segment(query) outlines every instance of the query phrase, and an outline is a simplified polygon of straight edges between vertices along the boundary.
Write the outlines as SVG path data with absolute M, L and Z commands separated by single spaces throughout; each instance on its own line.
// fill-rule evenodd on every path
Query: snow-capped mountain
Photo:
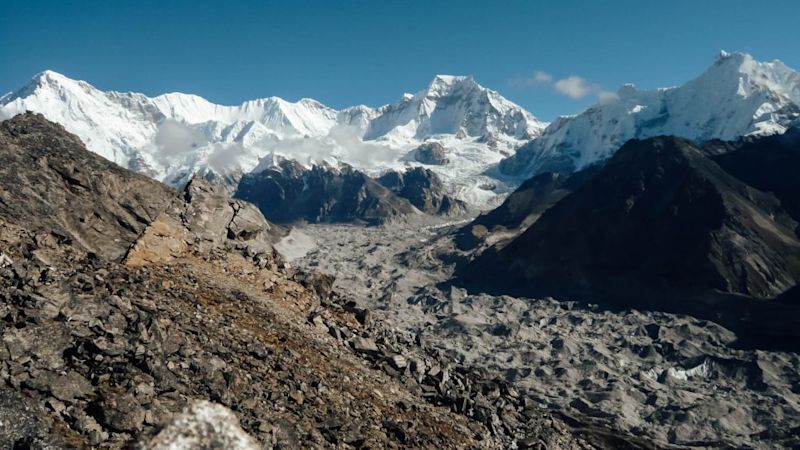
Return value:
M 36 75 L 24 88 L 0 98 L 0 121 L 27 110 L 41 113 L 82 138 L 89 149 L 119 164 L 171 184 L 182 184 L 192 173 L 209 171 L 222 175 L 235 175 L 252 171 L 277 155 L 302 162 L 344 162 L 366 171 L 376 173 L 416 163 L 409 155 L 415 147 L 430 138 L 440 142 L 450 151 L 450 165 L 435 168 L 445 180 L 451 181 L 452 194 L 481 205 L 495 196 L 495 192 L 484 192 L 477 187 L 487 184 L 480 174 L 542 131 L 545 125 L 522 108 L 505 99 L 496 92 L 482 87 L 469 77 L 436 76 L 427 88 L 415 95 L 405 95 L 398 103 L 375 108 L 360 105 L 337 111 L 311 99 L 303 99 L 293 103 L 274 97 L 248 101 L 236 106 L 217 105 L 195 95 L 171 93 L 151 98 L 137 93 L 104 92 L 83 81 L 76 81 L 49 70 Z
M 408 94 L 398 103 L 380 108 L 375 118 L 371 120 L 365 134 L 366 139 L 410 140 L 422 140 L 433 135 L 449 134 L 486 140 L 503 140 L 526 141 L 538 136 L 545 126 L 529 113 L 501 96 L 495 91 L 484 88 L 474 81 L 473 77 L 439 75 L 435 77 L 426 90 L 421 91 L 415 95 Z
M 700 142 L 715 138 L 730 140 L 747 135 L 765 135 L 785 132 L 787 126 L 800 118 L 800 74 L 779 61 L 759 62 L 747 54 L 722 52 L 703 74 L 681 86 L 654 90 L 639 90 L 631 85 L 625 85 L 618 92 L 616 98 L 596 105 L 577 115 L 557 119 L 535 140 L 518 150 L 515 154 L 501 162 L 500 169 L 503 173 L 526 178 L 544 171 L 571 171 L 608 159 L 615 150 L 631 138 L 644 138 L 662 135 L 674 135 Z

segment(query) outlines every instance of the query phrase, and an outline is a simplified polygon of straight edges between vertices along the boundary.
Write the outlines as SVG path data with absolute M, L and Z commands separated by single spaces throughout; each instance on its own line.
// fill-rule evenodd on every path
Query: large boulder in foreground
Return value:
M 256 450 L 262 449 L 257 441 L 249 435 L 242 429 L 236 416 L 231 410 L 221 405 L 202 400 L 199 400 L 186 407 L 184 411 L 172 418 L 171 422 L 154 437 L 145 447 L 151 450 L 202 449 Z

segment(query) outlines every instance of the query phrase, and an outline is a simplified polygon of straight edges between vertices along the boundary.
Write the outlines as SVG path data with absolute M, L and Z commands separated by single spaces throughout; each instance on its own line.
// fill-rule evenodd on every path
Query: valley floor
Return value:
M 800 356 L 794 353 L 732 349 L 735 334 L 713 323 L 686 316 L 634 310 L 616 313 L 576 302 L 483 295 L 445 285 L 454 267 L 443 263 L 437 256 L 454 254 L 450 232 L 461 223 L 430 218 L 420 222 L 368 227 L 349 225 L 301 225 L 288 237 L 294 249 L 292 264 L 336 275 L 335 289 L 344 297 L 353 300 L 402 332 L 407 332 L 458 364 L 482 368 L 511 382 L 519 391 L 563 419 L 578 431 L 629 435 L 629 442 L 655 447 L 722 446 L 766 448 L 800 446 Z

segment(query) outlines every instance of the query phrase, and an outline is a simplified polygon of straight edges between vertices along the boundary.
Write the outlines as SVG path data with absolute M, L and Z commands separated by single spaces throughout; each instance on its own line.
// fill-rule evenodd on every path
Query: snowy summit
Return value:
M 505 173 L 526 178 L 545 171 L 572 171 L 607 159 L 623 144 L 631 138 L 646 138 L 661 135 L 674 135 L 700 142 L 712 139 L 733 140 L 741 136 L 783 133 L 789 125 L 797 121 L 800 116 L 800 73 L 789 68 L 780 61 L 760 62 L 743 53 L 729 53 L 723 51 L 703 74 L 681 86 L 654 90 L 639 90 L 631 85 L 625 85 L 618 91 L 615 99 L 598 104 L 575 116 L 563 117 L 553 122 L 541 136 L 501 163 L 500 169 Z

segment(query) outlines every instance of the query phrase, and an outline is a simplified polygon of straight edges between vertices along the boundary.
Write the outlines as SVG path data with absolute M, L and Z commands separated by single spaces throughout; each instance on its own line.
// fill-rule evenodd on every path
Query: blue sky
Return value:
M 23 85 L 33 74 L 48 68 L 89 82 L 102 89 L 142 92 L 151 95 L 174 91 L 193 93 L 222 104 L 236 104 L 247 99 L 276 95 L 291 100 L 309 96 L 337 108 L 360 103 L 375 106 L 398 100 L 402 93 L 422 90 L 436 73 L 473 75 L 481 84 L 493 88 L 545 120 L 579 111 L 596 100 L 598 94 L 627 82 L 649 88 L 679 84 L 701 73 L 720 49 L 745 51 L 762 60 L 781 59 L 793 68 L 800 68 L 800 1 L 788 1 L 596 1 L 299 1 L 82 1 L 0 0 L 0 92 L 12 91 Z M 537 70 L 541 79 L 552 78 L 549 83 L 533 82 Z M 556 81 L 576 76 L 561 84 L 558 92 Z

